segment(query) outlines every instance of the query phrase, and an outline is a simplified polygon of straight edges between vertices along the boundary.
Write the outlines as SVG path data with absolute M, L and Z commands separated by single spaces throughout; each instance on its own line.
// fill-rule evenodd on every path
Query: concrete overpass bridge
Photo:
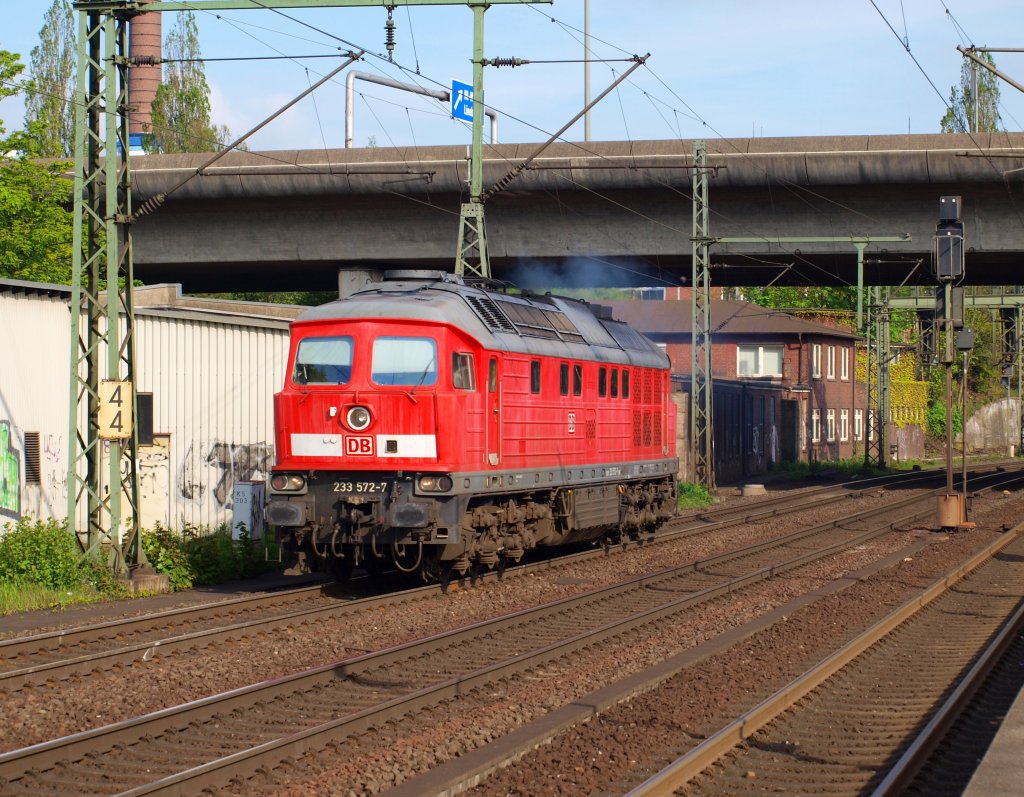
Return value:
M 930 284 L 929 259 L 941 195 L 963 196 L 967 282 L 982 284 L 1018 284 L 1024 246 L 1024 133 L 732 139 L 708 142 L 712 236 L 766 239 L 751 243 L 717 244 L 712 250 L 713 285 L 855 284 L 857 252 L 852 242 L 786 242 L 779 239 L 911 235 L 911 242 L 869 243 L 864 252 L 866 284 Z M 134 224 L 134 256 L 138 276 L 146 282 L 181 282 L 188 291 L 335 289 L 338 268 L 431 267 L 451 270 L 456 247 L 459 202 L 467 195 L 468 167 L 466 147 L 427 147 L 232 153 L 173 193 L 162 207 Z M 487 224 L 494 275 L 528 287 L 579 285 L 677 285 L 691 273 L 691 140 L 554 144 L 505 190 L 487 202 Z M 163 155 L 134 158 L 133 189 L 136 205 L 193 174 L 206 155 Z M 485 150 L 485 187 L 492 184 L 536 149 L 534 144 L 499 145 Z

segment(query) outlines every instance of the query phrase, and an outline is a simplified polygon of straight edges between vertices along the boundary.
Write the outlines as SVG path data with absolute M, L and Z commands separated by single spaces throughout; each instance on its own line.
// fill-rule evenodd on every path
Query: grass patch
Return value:
M 63 608 L 74 604 L 89 603 L 105 599 L 105 595 L 89 584 L 77 585 L 67 589 L 56 589 L 43 585 L 18 581 L 0 581 L 0 615 L 42 609 Z
M 714 502 L 714 498 L 707 488 L 707 487 L 701 484 L 686 482 L 680 482 L 678 494 L 678 507 L 681 509 L 697 509 L 704 508 L 710 505 Z

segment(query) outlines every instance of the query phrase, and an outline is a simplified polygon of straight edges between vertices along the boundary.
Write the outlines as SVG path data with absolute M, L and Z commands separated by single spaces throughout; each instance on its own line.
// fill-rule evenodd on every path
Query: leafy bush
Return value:
M 40 585 L 57 590 L 66 590 L 82 583 L 85 579 L 85 572 L 76 539 L 65 522 L 39 520 L 34 522 L 27 518 L 23 518 L 13 525 L 7 523 L 5 532 L 0 539 L 0 580 Z
M 239 540 L 233 540 L 230 529 L 225 523 L 211 531 L 207 528 L 187 525 L 180 535 L 158 526 L 154 532 L 145 532 L 143 538 L 147 555 L 156 570 L 170 575 L 172 589 L 186 589 L 194 585 L 210 585 L 263 573 L 268 567 L 263 542 L 252 539 L 247 530 L 242 526 Z
M 157 571 L 168 575 L 171 591 L 189 589 L 195 581 L 195 572 L 181 536 L 157 524 L 153 531 L 143 530 L 142 535 L 143 548 L 150 563 Z
M 946 408 L 944 403 L 936 401 L 929 406 L 927 416 L 927 428 L 929 433 L 936 437 L 945 437 L 946 431 Z M 952 414 L 953 424 L 953 434 L 958 435 L 962 430 L 962 415 L 959 407 L 954 406 Z

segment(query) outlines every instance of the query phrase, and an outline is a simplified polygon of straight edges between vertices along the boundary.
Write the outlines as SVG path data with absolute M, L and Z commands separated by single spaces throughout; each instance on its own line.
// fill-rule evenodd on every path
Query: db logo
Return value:
M 374 452 L 374 442 L 372 436 L 347 436 L 345 439 L 345 454 L 352 456 L 373 456 Z

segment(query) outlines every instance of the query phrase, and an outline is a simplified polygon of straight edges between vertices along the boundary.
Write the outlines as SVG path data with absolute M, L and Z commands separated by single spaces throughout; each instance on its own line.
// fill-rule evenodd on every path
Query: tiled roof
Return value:
M 762 307 L 748 302 L 717 300 L 711 302 L 711 333 L 748 336 L 755 335 L 794 335 L 798 334 L 853 339 L 860 338 L 856 334 L 799 318 L 778 310 Z M 691 301 L 652 301 L 613 301 L 599 303 L 611 308 L 614 317 L 655 339 L 667 336 L 691 335 Z

